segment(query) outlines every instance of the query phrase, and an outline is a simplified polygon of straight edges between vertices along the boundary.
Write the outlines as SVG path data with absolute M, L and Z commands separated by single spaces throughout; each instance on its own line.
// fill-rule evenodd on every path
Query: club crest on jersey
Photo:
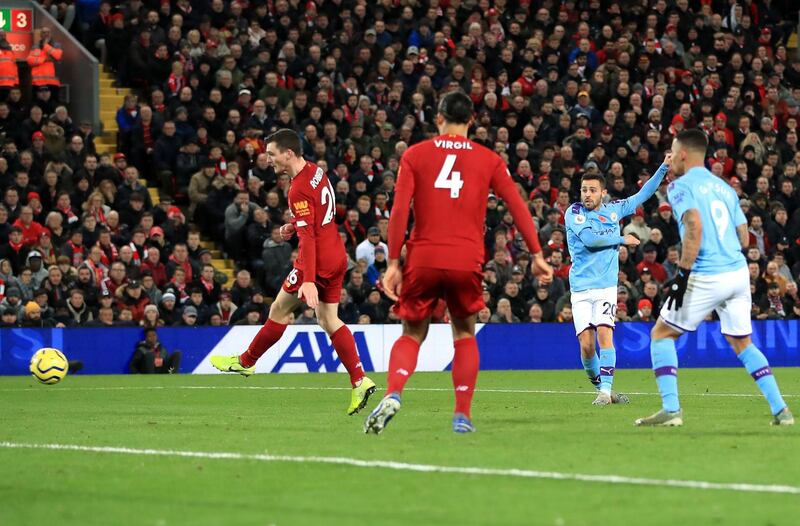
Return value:
M 617 221 L 618 217 L 618 214 L 616 212 L 612 212 L 610 215 L 611 220 L 613 221 Z
M 579 215 L 581 214 L 575 216 L 575 223 L 579 225 L 585 223 L 586 219 L 587 218 L 583 215 Z

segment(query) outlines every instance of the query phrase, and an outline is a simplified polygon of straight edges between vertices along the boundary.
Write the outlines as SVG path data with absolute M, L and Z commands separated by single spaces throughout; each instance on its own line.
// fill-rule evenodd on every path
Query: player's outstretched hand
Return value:
M 673 305 L 675 306 L 675 311 L 679 310 L 682 306 L 685 293 L 687 289 L 689 276 L 691 271 L 692 270 L 679 267 L 677 272 L 674 278 L 666 284 L 667 292 L 665 299 L 667 310 L 671 310 Z
M 631 234 L 626 234 L 624 237 L 624 245 L 638 246 L 641 242 L 637 237 Z
M 298 294 L 299 299 L 305 301 L 309 308 L 315 309 L 319 304 L 319 300 L 317 288 L 314 282 L 306 282 L 301 285 L 299 289 Z
M 533 273 L 538 279 L 541 284 L 547 285 L 551 283 L 553 279 L 553 270 L 549 263 L 545 261 L 541 253 L 538 253 L 533 256 L 533 267 L 532 269 Z
M 397 301 L 398 298 L 401 291 L 402 283 L 402 271 L 399 265 L 389 265 L 383 277 L 383 285 L 385 294 L 393 301 Z
M 294 225 L 290 223 L 286 223 L 280 227 L 280 233 L 282 240 L 286 241 L 290 240 L 293 236 L 296 230 Z
M 672 152 L 668 151 L 665 155 L 663 162 L 666 166 L 671 167 L 672 161 Z

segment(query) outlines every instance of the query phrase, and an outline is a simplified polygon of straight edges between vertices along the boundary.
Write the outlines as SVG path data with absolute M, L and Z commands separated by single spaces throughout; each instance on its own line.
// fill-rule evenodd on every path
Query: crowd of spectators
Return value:
M 751 275 L 754 319 L 800 319 L 800 242 L 798 123 L 800 116 L 800 62 L 786 50 L 798 6 L 769 0 L 719 1 L 473 1 L 465 0 L 173 1 L 102 1 L 95 12 L 80 11 L 71 29 L 115 71 L 120 83 L 135 89 L 118 112 L 119 154 L 96 155 L 90 123 L 74 124 L 58 101 L 29 100 L 13 89 L 0 106 L 0 191 L 0 278 L 3 324 L 171 325 L 260 323 L 296 256 L 296 241 L 283 242 L 277 229 L 287 221 L 288 176 L 275 174 L 264 151 L 264 137 L 278 128 L 294 128 L 303 138 L 304 156 L 327 171 L 336 191 L 336 221 L 351 260 L 340 302 L 340 316 L 348 323 L 397 323 L 380 285 L 399 157 L 412 144 L 436 134 L 435 109 L 441 93 L 462 88 L 476 104 L 471 138 L 502 155 L 525 198 L 556 277 L 550 285 L 540 285 L 529 271 L 531 258 L 502 202 L 488 195 L 482 322 L 570 322 L 568 255 L 562 213 L 579 197 L 580 175 L 598 171 L 608 178 L 608 200 L 634 194 L 657 168 L 677 131 L 698 126 L 709 134 L 708 168 L 738 192 L 752 237 L 746 255 Z M 661 308 L 663 283 L 674 275 L 680 252 L 678 226 L 666 197 L 666 183 L 622 228 L 642 240 L 640 247 L 621 247 L 617 319 L 652 320 Z M 200 246 L 201 237 L 216 240 L 238 267 L 231 284 L 211 265 L 212 254 Z M 154 206 L 140 178 L 160 187 L 161 202 Z M 298 311 L 295 323 L 314 323 L 313 310 Z M 448 317 L 442 305 L 435 320 Z

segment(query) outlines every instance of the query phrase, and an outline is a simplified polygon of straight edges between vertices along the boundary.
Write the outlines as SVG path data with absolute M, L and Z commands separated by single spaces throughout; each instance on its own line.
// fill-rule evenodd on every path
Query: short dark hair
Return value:
M 473 112 L 473 104 L 471 99 L 462 91 L 458 90 L 446 94 L 441 100 L 438 107 L 438 112 L 444 117 L 447 122 L 455 124 L 468 124 L 472 118 Z
M 265 144 L 275 143 L 280 152 L 284 152 L 287 150 L 291 150 L 298 157 L 302 155 L 302 144 L 299 135 L 293 130 L 286 128 L 278 130 L 267 137 Z
M 600 173 L 594 174 L 584 173 L 581 178 L 581 183 L 586 181 L 595 180 L 599 182 L 601 188 L 606 188 L 606 180 L 604 176 Z
M 708 138 L 702 130 L 698 129 L 688 129 L 681 132 L 677 135 L 676 140 L 684 147 L 692 151 L 705 153 L 708 147 Z

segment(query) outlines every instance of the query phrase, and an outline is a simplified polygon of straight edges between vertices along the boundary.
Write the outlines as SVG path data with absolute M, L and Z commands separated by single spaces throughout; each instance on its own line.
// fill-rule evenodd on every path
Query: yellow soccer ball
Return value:
M 52 348 L 42 348 L 35 353 L 30 362 L 30 371 L 33 376 L 42 383 L 47 384 L 55 384 L 61 381 L 67 375 L 68 369 L 68 362 L 66 356 L 59 350 Z

